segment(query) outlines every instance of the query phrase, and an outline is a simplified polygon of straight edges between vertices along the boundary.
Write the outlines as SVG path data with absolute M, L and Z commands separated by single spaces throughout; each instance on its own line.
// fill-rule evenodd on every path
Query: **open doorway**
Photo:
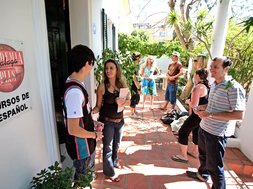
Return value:
M 61 98 L 65 81 L 68 75 L 69 66 L 68 62 L 68 52 L 71 48 L 70 44 L 70 36 L 69 13 L 69 9 L 68 0 L 45 0 L 46 17 L 47 21 L 48 39 L 50 59 L 51 73 L 53 90 L 55 110 L 57 124 L 57 128 L 59 139 L 59 144 L 65 143 L 65 130 L 63 124 L 62 112 L 61 105 Z

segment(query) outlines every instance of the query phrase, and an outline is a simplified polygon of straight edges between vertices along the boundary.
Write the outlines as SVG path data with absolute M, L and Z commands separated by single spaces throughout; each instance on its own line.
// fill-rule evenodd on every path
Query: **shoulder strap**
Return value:
M 75 87 L 81 88 L 79 89 L 82 90 L 84 97 L 85 101 L 84 106 L 87 102 L 86 97 L 88 98 L 88 96 L 87 92 L 82 84 L 79 83 L 75 81 L 71 80 L 67 81 L 65 83 L 65 88 L 62 95 L 61 100 L 62 108 L 64 113 L 64 117 L 67 121 L 67 115 L 66 106 L 64 101 L 64 97 L 65 97 L 67 91 L 72 88 Z

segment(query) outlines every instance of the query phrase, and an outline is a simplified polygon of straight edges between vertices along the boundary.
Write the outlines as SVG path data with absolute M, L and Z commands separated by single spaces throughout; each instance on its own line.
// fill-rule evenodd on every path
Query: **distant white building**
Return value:
M 148 23 L 133 23 L 133 29 L 140 29 L 144 30 L 149 33 L 151 38 L 156 41 L 161 42 L 168 41 L 173 39 L 173 30 L 167 26 L 163 24 L 162 23 L 156 26 L 152 23 L 146 22 Z

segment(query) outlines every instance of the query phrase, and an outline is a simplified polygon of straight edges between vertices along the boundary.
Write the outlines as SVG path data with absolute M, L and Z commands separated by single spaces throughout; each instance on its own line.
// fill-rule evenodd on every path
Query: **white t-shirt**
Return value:
M 78 118 L 83 117 L 83 114 L 82 105 L 84 102 L 84 96 L 81 89 L 79 88 L 70 88 L 72 89 L 68 90 L 65 96 L 65 103 L 67 114 L 67 118 Z M 81 83 L 81 84 L 85 86 L 84 83 Z M 68 79 L 69 81 L 69 78 Z

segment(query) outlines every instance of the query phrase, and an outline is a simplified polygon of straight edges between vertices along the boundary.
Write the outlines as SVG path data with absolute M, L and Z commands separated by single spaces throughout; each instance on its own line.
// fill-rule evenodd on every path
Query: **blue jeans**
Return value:
M 213 183 L 212 188 L 213 189 L 225 189 L 226 187 L 224 172 L 223 158 L 224 156 L 227 139 L 225 136 L 223 137 L 216 136 L 209 133 L 205 131 L 201 128 L 199 128 L 198 141 L 199 154 L 200 166 L 198 170 L 199 174 L 203 176 L 201 177 L 207 178 L 210 174 Z
M 93 171 L 94 171 L 95 165 L 95 151 L 91 154 L 92 155 L 88 157 L 81 160 L 75 160 L 74 159 L 73 164 L 75 168 L 75 172 L 74 179 L 76 180 L 80 175 L 85 174 L 86 174 L 86 172 L 87 168 L 88 168 Z
M 178 87 L 178 84 L 169 84 L 171 83 L 167 84 L 167 86 L 165 96 L 165 100 L 170 102 L 172 104 L 176 104 L 176 95 Z
M 104 126 L 103 133 L 104 137 L 103 138 L 103 171 L 104 175 L 111 177 L 115 175 L 114 167 L 118 162 L 118 151 L 121 140 L 123 136 L 124 119 L 121 119 L 123 120 L 118 123 L 107 121 L 104 122 Z

